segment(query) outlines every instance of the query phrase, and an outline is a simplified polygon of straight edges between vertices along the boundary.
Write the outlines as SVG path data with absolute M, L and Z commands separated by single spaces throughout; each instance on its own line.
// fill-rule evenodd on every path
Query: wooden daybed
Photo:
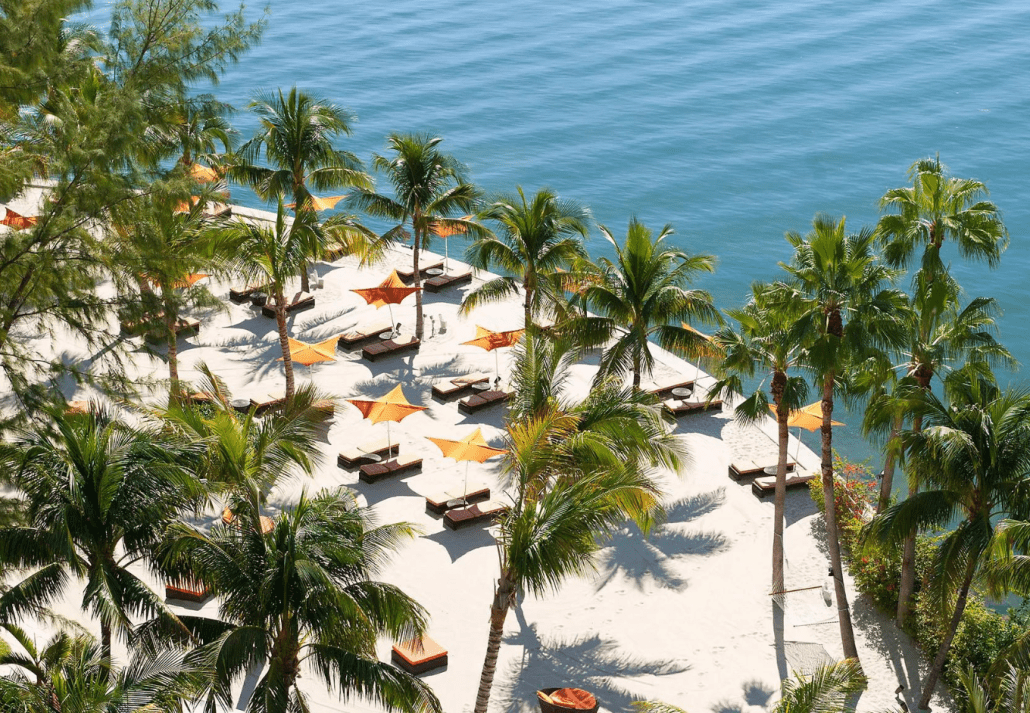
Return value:
M 347 469 L 353 469 L 365 463 L 375 462 L 375 458 L 396 457 L 399 452 L 399 447 L 398 443 L 388 444 L 387 438 L 383 438 L 357 446 L 350 447 L 338 453 L 338 466 Z
M 395 338 L 369 344 L 362 348 L 362 357 L 367 360 L 373 362 L 377 359 L 405 353 L 411 351 L 416 351 L 420 348 L 421 341 L 413 336 Z
M 314 296 L 306 292 L 297 292 L 286 307 L 286 315 L 314 308 L 315 304 L 315 300 Z M 275 318 L 275 309 L 271 302 L 271 297 L 269 301 L 263 306 L 261 311 L 263 316 L 271 318 Z
M 502 502 L 493 500 L 487 501 L 461 508 L 450 509 L 444 513 L 444 525 L 450 529 L 456 530 L 484 522 L 492 522 L 508 510 L 509 506 Z
M 415 471 L 421 471 L 423 459 L 414 455 L 405 455 L 384 462 L 361 465 L 359 471 L 359 480 L 366 483 L 373 483 L 386 478 L 404 474 Z
M 462 485 L 453 487 L 443 492 L 432 495 L 426 497 L 426 512 L 441 515 L 450 510 L 490 499 L 490 488 L 483 483 L 471 483 L 466 486 Z
M 489 390 L 474 394 L 460 401 L 458 405 L 459 411 L 467 414 L 471 414 L 499 403 L 507 401 L 510 396 L 508 392 L 497 390 Z
M 445 289 L 455 286 L 470 283 L 472 280 L 472 274 L 469 270 L 468 272 L 456 274 L 445 274 L 434 276 L 425 281 L 423 287 L 426 292 L 437 293 Z
M 448 651 L 427 636 L 398 643 L 392 647 L 391 660 L 398 667 L 412 674 L 416 675 L 447 666 L 448 662 Z

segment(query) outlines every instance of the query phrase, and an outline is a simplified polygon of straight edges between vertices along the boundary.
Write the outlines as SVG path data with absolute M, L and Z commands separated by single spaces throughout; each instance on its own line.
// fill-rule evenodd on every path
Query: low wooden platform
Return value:
M 474 394 L 460 401 L 458 405 L 459 411 L 467 414 L 471 414 L 497 404 L 506 402 L 510 396 L 508 392 L 496 390 L 489 390 Z
M 374 457 L 384 458 L 395 457 L 399 452 L 399 444 L 395 443 L 389 446 L 386 437 L 378 440 L 345 449 L 338 454 L 338 467 L 352 470 L 363 464 L 376 461 Z
M 653 387 L 647 390 L 647 392 L 663 400 L 670 396 L 673 390 L 679 388 L 692 388 L 695 383 L 695 379 L 677 382 Z
M 490 488 L 483 483 L 469 483 L 467 487 L 462 485 L 451 488 L 446 491 L 432 495 L 426 497 L 426 512 L 440 515 L 444 515 L 447 511 L 488 500 L 490 496 Z
M 381 358 L 403 354 L 412 351 L 416 351 L 420 348 L 421 341 L 413 336 L 409 336 L 406 341 L 404 337 L 399 337 L 396 339 L 389 339 L 365 345 L 362 349 L 362 357 L 367 360 L 373 362 Z
M 776 467 L 777 463 L 775 460 L 768 462 L 761 462 L 749 459 L 738 459 L 733 460 L 729 467 L 729 476 L 735 480 L 739 480 L 743 478 L 764 475 L 766 467 Z M 796 464 L 792 461 L 788 461 L 787 466 L 787 472 L 791 473 L 795 470 Z
M 764 476 L 756 477 L 752 482 L 752 491 L 756 496 L 760 498 L 766 495 L 775 493 L 776 476 Z M 817 478 L 819 474 L 815 472 L 800 472 L 788 473 L 786 480 L 786 485 L 787 489 L 803 486 Z
M 666 411 L 677 417 L 697 413 L 721 409 L 724 400 L 717 399 L 710 402 L 702 401 L 682 401 L 675 399 L 671 399 L 663 401 L 663 406 Z
M 315 304 L 315 297 L 309 293 L 303 292 L 297 293 L 286 307 L 286 315 L 314 308 Z M 263 316 L 271 318 L 275 318 L 275 309 L 271 304 L 266 303 L 261 310 Z
M 272 409 L 280 407 L 286 402 L 284 393 L 278 393 L 276 394 L 268 394 L 250 399 L 250 405 L 256 416 L 261 416 Z
M 450 529 L 456 530 L 484 522 L 492 522 L 509 509 L 508 505 L 500 501 L 489 500 L 461 508 L 450 509 L 444 513 L 444 525 Z
M 416 471 L 422 471 L 423 458 L 412 455 L 408 455 L 378 463 L 371 463 L 359 466 L 359 480 L 366 483 L 374 483 L 380 480 Z
M 384 321 L 351 330 L 340 335 L 338 342 L 338 346 L 343 349 L 352 349 L 362 345 L 371 340 L 380 340 L 379 334 L 393 330 L 390 322 Z
M 425 292 L 438 293 L 445 289 L 456 286 L 472 282 L 472 274 L 470 270 L 469 272 L 454 274 L 445 274 L 432 277 L 426 280 L 423 285 Z
M 398 643 L 392 647 L 391 660 L 398 667 L 412 674 L 416 675 L 447 666 L 448 662 L 448 651 L 427 636 Z
M 412 284 L 414 281 L 414 269 L 397 269 L 396 271 L 399 278 L 406 284 Z M 443 262 L 438 262 L 438 263 L 421 266 L 419 270 L 420 278 L 424 279 L 428 277 L 428 271 L 439 269 L 443 270 Z
M 185 601 L 195 603 L 202 603 L 211 597 L 211 595 L 203 584 L 190 582 L 191 583 L 166 584 L 165 591 L 167 600 Z
M 452 399 L 465 394 L 465 392 L 472 390 L 473 384 L 489 382 L 491 376 L 482 374 L 471 375 L 442 380 L 433 384 L 432 389 L 432 395 L 437 398 L 443 400 Z
M 249 301 L 252 295 L 257 292 L 264 290 L 266 286 L 262 284 L 253 284 L 241 289 L 230 288 L 229 293 L 229 299 L 236 304 L 241 304 Z

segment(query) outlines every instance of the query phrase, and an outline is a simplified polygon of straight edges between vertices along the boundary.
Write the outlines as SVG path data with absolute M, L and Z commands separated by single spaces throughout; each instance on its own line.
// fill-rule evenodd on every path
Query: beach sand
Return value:
M 738 483 L 727 476 L 733 456 L 765 457 L 776 452 L 772 420 L 742 430 L 725 410 L 681 417 L 675 427 L 690 450 L 690 463 L 679 473 L 661 473 L 669 519 L 646 539 L 628 525 L 605 546 L 594 576 L 567 582 L 558 592 L 541 599 L 525 597 L 508 618 L 490 705 L 490 711 L 536 711 L 538 687 L 573 685 L 593 691 L 604 710 L 628 711 L 633 700 L 659 699 L 697 713 L 766 710 L 776 702 L 781 678 L 842 654 L 827 568 L 822 521 L 804 487 L 787 493 L 785 548 L 787 594 L 782 608 L 769 596 L 773 501 L 753 495 L 748 479 Z M 402 453 L 418 453 L 424 460 L 422 472 L 365 485 L 335 463 L 341 448 L 385 436 L 385 424 L 373 425 L 342 400 L 321 449 L 323 459 L 312 478 L 295 478 L 281 484 L 271 496 L 272 513 L 295 502 L 300 492 L 347 486 L 372 508 L 381 522 L 409 521 L 423 530 L 387 567 L 380 578 L 401 586 L 431 612 L 430 636 L 450 652 L 447 668 L 424 675 L 448 712 L 471 711 L 486 649 L 489 607 L 498 566 L 491 528 L 480 526 L 454 532 L 424 509 L 424 496 L 462 484 L 466 466 L 445 458 L 425 437 L 461 438 L 479 426 L 490 445 L 501 446 L 504 409 L 500 405 L 467 417 L 455 403 L 433 400 L 430 385 L 442 377 L 494 370 L 495 355 L 459 343 L 474 337 L 477 324 L 497 330 L 521 328 L 522 311 L 516 300 L 479 309 L 462 319 L 456 309 L 466 286 L 425 296 L 426 337 L 419 352 L 368 363 L 359 352 L 338 352 L 336 362 L 296 368 L 298 385 L 311 381 L 338 398 L 379 397 L 401 382 L 409 401 L 429 408 L 390 427 Z M 182 378 L 196 379 L 196 366 L 203 361 L 225 380 L 235 397 L 248 397 L 282 389 L 285 384 L 274 322 L 252 307 L 228 302 L 228 283 L 211 282 L 208 287 L 225 301 L 225 310 L 193 315 L 204 321 L 200 336 L 179 340 Z M 847 580 L 862 664 L 871 684 L 857 703 L 862 712 L 897 708 L 894 689 L 903 682 L 908 706 L 914 710 L 925 659 Z M 410 266 L 410 250 L 400 248 L 385 265 L 359 270 L 352 259 L 314 265 L 325 286 L 315 291 L 316 307 L 289 318 L 290 336 L 314 343 L 389 314 L 386 307 L 378 312 L 349 290 L 378 284 L 393 267 Z M 341 701 L 308 672 L 301 681 L 316 711 L 376 710 L 363 700 Z M 699 374 L 696 367 L 657 349 L 656 382 Z M 41 354 L 65 353 L 65 358 L 92 358 L 59 336 L 60 351 L 50 339 L 25 330 L 21 337 Z M 140 346 L 131 363 L 139 379 L 167 377 L 167 365 Z M 99 627 L 80 612 L 81 587 L 72 587 L 57 610 L 96 633 Z M 595 368 L 589 362 L 574 367 L 570 396 L 585 394 Z M 486 480 L 497 495 L 497 460 L 470 467 L 470 480 Z M 407 333 L 414 329 L 414 297 L 393 310 Z M 818 457 L 802 445 L 798 459 L 801 469 L 817 469 Z M 65 381 L 68 399 L 90 398 L 96 394 Z M 216 601 L 177 608 L 215 615 Z M 452 241 L 450 270 L 462 267 L 453 257 L 461 245 Z M 498 357 L 503 377 L 510 358 L 505 349 Z M 379 654 L 388 661 L 391 642 L 381 641 Z M 950 702 L 938 696 L 933 708 L 950 708 Z M 240 208 L 236 213 L 262 217 L 260 212 Z M 253 676 L 240 689 L 243 697 L 254 683 Z M 215 523 L 219 513 L 213 509 L 204 522 Z M 30 626 L 42 641 L 45 626 Z M 157 389 L 154 404 L 166 398 Z M 162 585 L 140 569 L 156 588 Z M 792 433 L 790 453 L 798 446 Z

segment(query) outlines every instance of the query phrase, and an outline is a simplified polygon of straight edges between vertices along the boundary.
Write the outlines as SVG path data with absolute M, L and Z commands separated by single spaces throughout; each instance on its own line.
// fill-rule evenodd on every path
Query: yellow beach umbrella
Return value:
M 316 211 L 321 211 L 330 210 L 334 208 L 336 204 L 347 197 L 347 195 L 340 195 L 338 196 L 331 196 L 325 197 L 311 196 L 308 202 L 310 207 Z M 286 206 L 292 209 L 296 207 L 296 203 L 290 203 Z
M 464 345 L 476 346 L 487 351 L 495 351 L 495 364 L 496 376 L 499 377 L 499 360 L 496 350 L 502 348 L 513 346 L 519 342 L 525 333 L 525 329 L 521 329 L 499 332 L 495 332 L 481 326 L 477 325 L 476 338 L 462 343 Z
M 196 163 L 192 163 L 189 168 L 190 175 L 199 182 L 204 183 L 213 183 L 218 181 L 221 177 L 215 169 Z
M 466 462 L 465 479 L 463 498 L 467 495 L 467 487 L 468 465 L 471 462 L 483 463 L 490 458 L 505 454 L 507 450 L 490 447 L 483 437 L 480 428 L 476 428 L 474 432 L 459 441 L 429 437 L 427 438 L 441 450 L 442 455 L 453 459 L 457 462 Z
M 357 407 L 365 419 L 369 420 L 373 423 L 387 422 L 388 447 L 392 445 L 390 439 L 390 422 L 398 422 L 411 415 L 427 408 L 410 404 L 403 393 L 401 384 L 397 386 L 384 396 L 376 400 L 358 399 L 348 399 L 348 402 Z
M 813 432 L 819 430 L 822 426 L 823 413 L 821 400 L 795 410 L 790 411 L 788 415 L 788 427 L 799 427 L 798 442 L 798 448 L 795 457 L 795 461 L 799 453 L 801 442 L 800 428 Z M 844 426 L 845 424 L 835 421 L 831 421 L 831 426 Z M 775 418 L 776 414 L 775 405 L 770 404 L 769 407 Z

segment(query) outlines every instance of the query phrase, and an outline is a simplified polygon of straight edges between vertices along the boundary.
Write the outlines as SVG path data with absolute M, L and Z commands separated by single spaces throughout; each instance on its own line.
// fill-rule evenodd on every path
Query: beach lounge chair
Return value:
M 673 383 L 669 383 L 662 385 L 657 385 L 647 390 L 651 394 L 663 400 L 670 396 L 673 390 L 679 388 L 692 388 L 695 383 L 694 378 L 686 381 L 677 381 Z
M 497 390 L 489 390 L 474 394 L 460 401 L 458 405 L 459 411 L 467 414 L 471 414 L 499 403 L 507 401 L 510 396 L 508 392 Z
M 65 415 L 84 415 L 89 413 L 89 402 L 84 400 L 76 400 L 67 402 L 64 412 Z
M 774 493 L 776 476 L 763 476 L 754 478 L 752 482 L 752 491 L 757 497 L 761 498 L 766 495 Z M 792 472 L 788 471 L 786 482 L 786 488 L 788 489 L 805 485 L 817 477 L 817 472 L 802 472 L 798 471 Z
M 250 301 L 251 295 L 264 289 L 266 285 L 259 283 L 254 283 L 240 289 L 230 288 L 229 293 L 229 299 L 236 304 L 240 304 Z
M 316 411 L 320 411 L 324 413 L 327 418 L 332 418 L 335 414 L 335 402 L 330 399 L 315 400 L 311 405 L 311 408 Z
M 459 396 L 472 389 L 473 384 L 489 382 L 491 376 L 483 374 L 475 374 L 438 381 L 432 385 L 432 395 L 442 400 L 445 400 Z
M 189 581 L 166 584 L 165 590 L 167 599 L 171 600 L 186 601 L 196 603 L 201 603 L 207 600 L 211 596 L 206 587 L 201 583 Z
M 285 313 L 289 314 L 314 308 L 315 304 L 315 300 L 314 296 L 306 292 L 297 292 L 287 305 Z M 271 318 L 275 318 L 275 312 L 274 308 L 271 304 L 267 303 L 262 308 L 262 315 Z
M 362 348 L 362 357 L 367 360 L 373 362 L 380 358 L 402 354 L 411 351 L 418 351 L 421 341 L 412 335 L 407 335 L 393 339 L 381 340 L 383 341 L 368 344 Z
M 709 403 L 703 400 L 697 401 L 684 401 L 676 399 L 668 399 L 663 402 L 664 409 L 676 417 L 692 414 L 704 412 L 715 409 L 720 409 L 724 401 L 720 399 L 715 399 Z
M 508 510 L 509 506 L 502 502 L 493 500 L 487 501 L 461 508 L 447 510 L 444 515 L 444 523 L 446 527 L 456 530 L 483 522 L 492 522 L 499 516 Z
M 426 496 L 426 512 L 441 515 L 452 509 L 488 500 L 490 496 L 490 488 L 483 483 L 470 483 L 466 486 L 459 485 L 442 492 Z
M 735 480 L 739 480 L 745 477 L 752 477 L 765 474 L 765 468 L 775 468 L 777 464 L 777 458 L 773 457 L 766 461 L 758 461 L 746 458 L 735 458 L 729 467 L 729 476 Z M 787 466 L 787 472 L 792 473 L 797 465 L 793 461 L 788 461 Z
M 437 293 L 447 288 L 463 284 L 471 283 L 472 279 L 472 274 L 469 270 L 468 272 L 455 274 L 445 274 L 434 276 L 425 281 L 423 287 L 426 292 Z
M 406 284 L 410 284 L 414 282 L 414 269 L 397 269 L 396 272 L 401 281 Z M 423 280 L 427 277 L 430 270 L 443 270 L 443 262 L 438 262 L 438 263 L 420 266 L 419 271 L 420 276 Z
M 201 324 L 200 320 L 195 318 L 179 318 L 173 326 L 173 332 L 177 337 L 181 336 L 186 337 L 199 335 Z M 165 330 L 159 326 L 146 332 L 145 339 L 150 342 L 160 342 L 166 339 Z M 163 320 L 163 316 L 158 318 Z
M 392 326 L 386 319 L 366 326 L 356 328 L 348 332 L 341 334 L 338 340 L 338 346 L 343 349 L 353 349 L 371 340 L 379 340 L 381 333 L 392 331 Z
M 359 470 L 359 480 L 366 483 L 373 483 L 385 478 L 408 473 L 416 470 L 421 471 L 423 459 L 414 455 L 405 455 L 387 461 L 362 465 Z
M 541 713 L 597 713 L 599 705 L 595 697 L 585 690 L 576 688 L 545 688 L 537 691 L 538 702 Z
M 340 452 L 338 456 L 338 466 L 347 469 L 353 469 L 365 463 L 375 462 L 376 458 L 395 457 L 399 454 L 399 446 L 396 442 L 389 446 L 386 437 L 367 443 L 350 447 Z
M 250 398 L 250 406 L 254 411 L 256 416 L 260 416 L 272 409 L 282 406 L 285 402 L 285 395 L 282 392 L 278 393 L 270 393 L 255 397 Z
M 448 651 L 427 636 L 422 637 L 398 643 L 392 647 L 391 660 L 397 667 L 415 675 L 446 666 L 448 662 Z

